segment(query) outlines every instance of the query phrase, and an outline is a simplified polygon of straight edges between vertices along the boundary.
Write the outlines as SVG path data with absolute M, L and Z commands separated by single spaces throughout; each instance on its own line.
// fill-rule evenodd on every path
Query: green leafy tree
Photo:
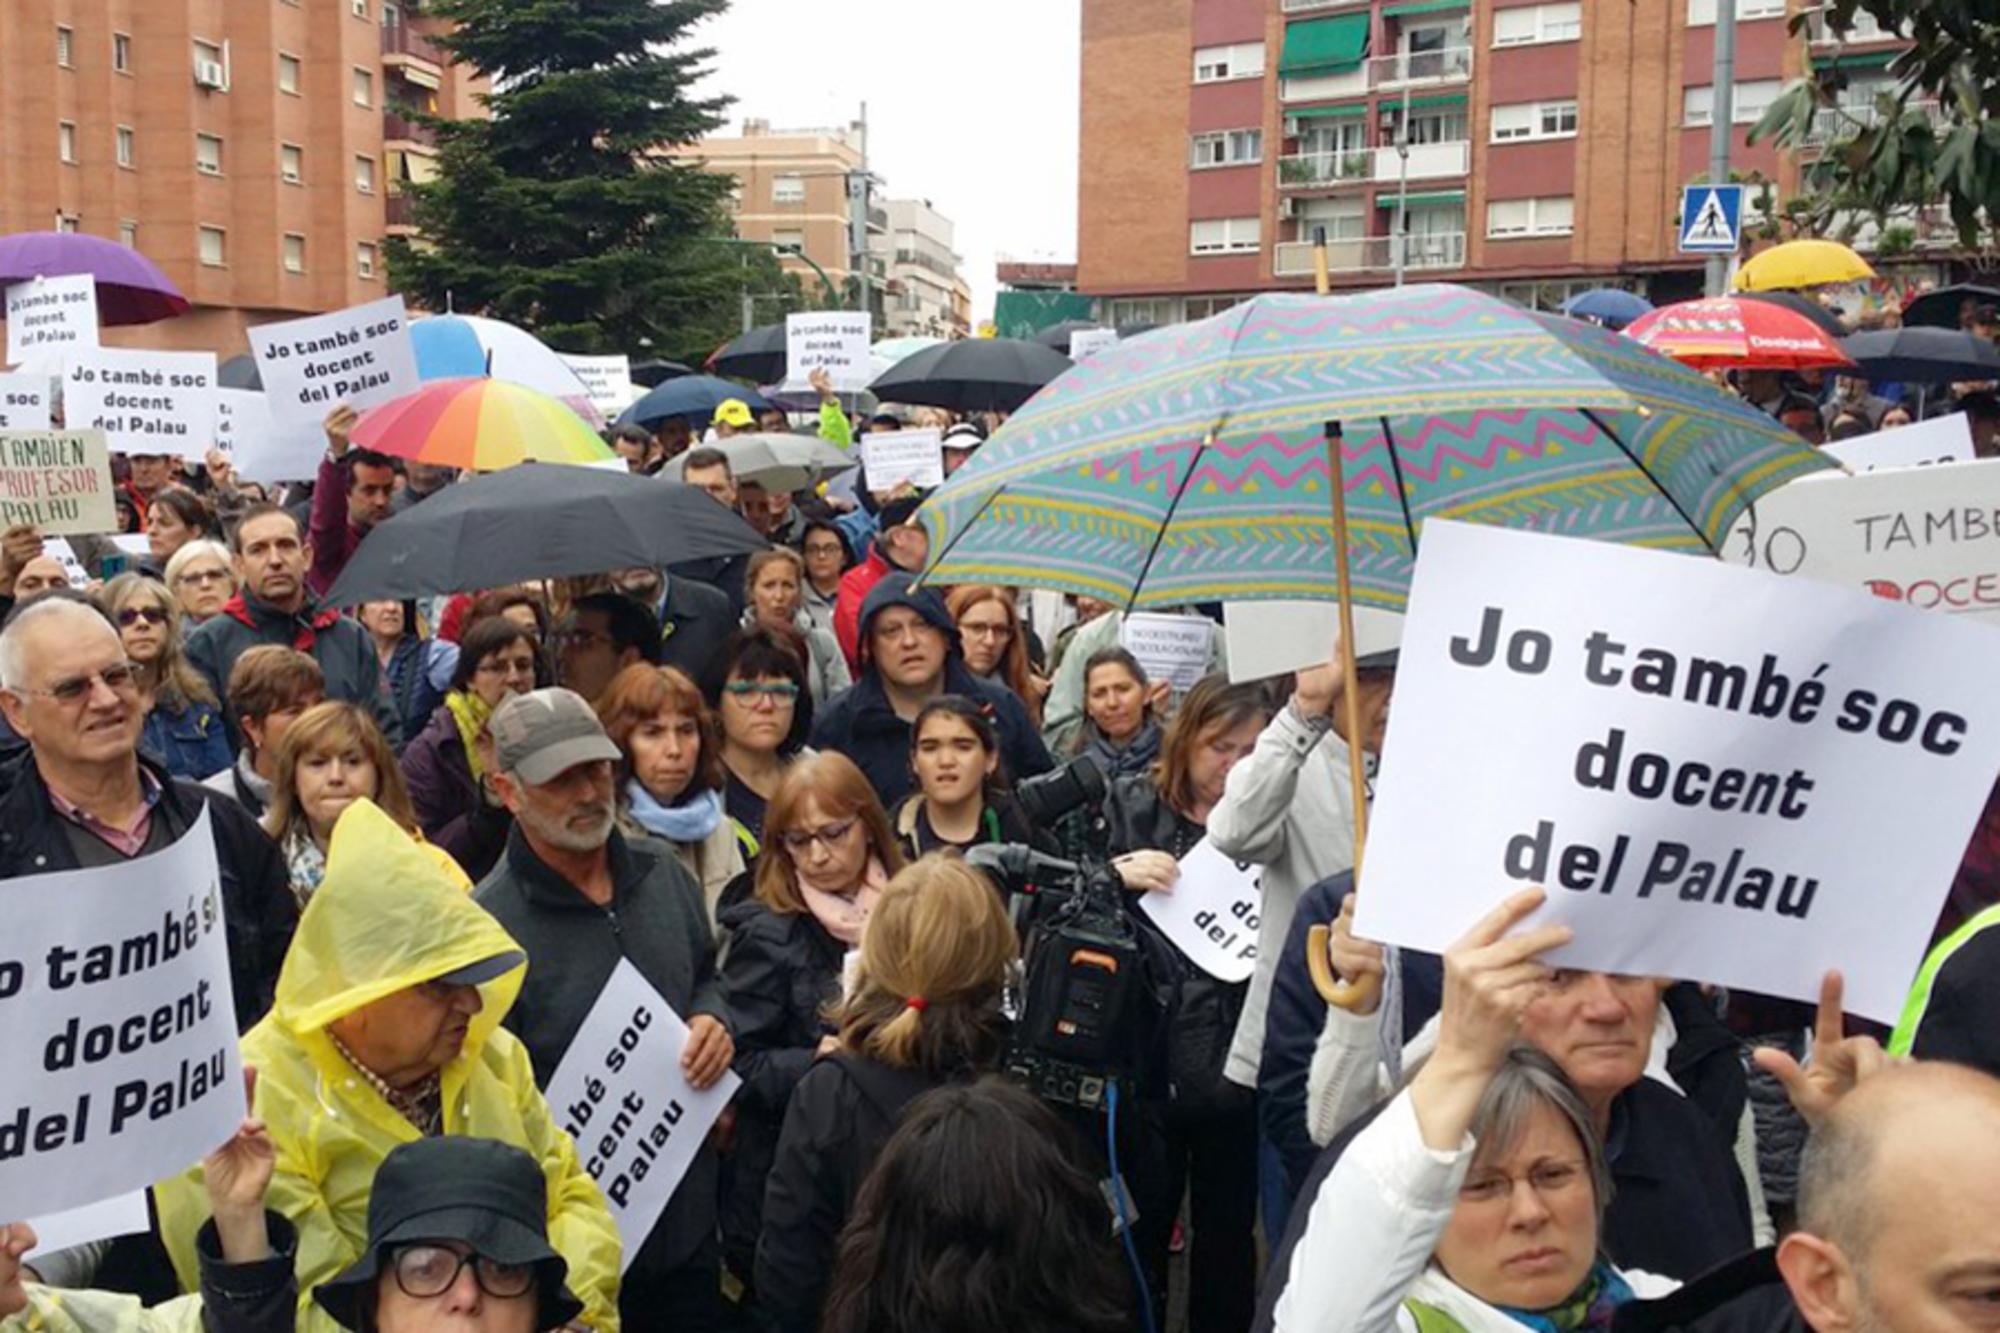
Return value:
M 492 80 L 485 119 L 425 120 L 438 135 L 439 173 L 433 182 L 409 186 L 421 239 L 387 247 L 394 286 L 427 307 L 490 315 L 524 326 L 562 350 L 704 357 L 740 326 L 744 293 L 756 294 L 759 317 L 796 306 L 799 294 L 767 250 L 728 244 L 730 180 L 669 156 L 718 128 L 730 98 L 690 95 L 713 51 L 689 46 L 694 26 L 725 8 L 728 0 L 428 0 L 423 11 L 454 25 L 441 39 L 456 59 Z
M 1977 247 L 1991 239 L 2000 223 L 2000 23 L 1993 0 L 1828 0 L 1821 13 L 1830 31 L 1850 30 L 1858 13 L 1871 15 L 1884 31 L 1905 33 L 1914 44 L 1887 67 L 1896 84 L 1861 114 L 1840 102 L 1851 76 L 1837 58 L 1816 66 L 1811 75 L 1780 94 L 1752 132 L 1753 139 L 1772 134 L 1782 146 L 1796 147 L 1823 140 L 1823 152 L 1801 173 L 1816 223 L 1823 228 L 1836 211 L 1856 210 L 1883 219 L 1944 203 L 1965 247 Z M 1790 20 L 1794 34 L 1804 30 L 1811 17 L 1803 11 Z

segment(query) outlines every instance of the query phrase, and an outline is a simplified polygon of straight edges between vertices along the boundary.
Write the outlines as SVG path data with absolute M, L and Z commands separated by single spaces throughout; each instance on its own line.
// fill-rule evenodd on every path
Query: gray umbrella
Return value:
M 856 466 L 859 460 L 825 439 L 815 436 L 781 433 L 757 433 L 736 435 L 710 445 L 727 455 L 733 475 L 739 480 L 754 481 L 768 490 L 792 492 L 813 487 L 821 480 Z M 682 454 L 669 461 L 659 474 L 662 479 L 679 482 L 686 454 Z

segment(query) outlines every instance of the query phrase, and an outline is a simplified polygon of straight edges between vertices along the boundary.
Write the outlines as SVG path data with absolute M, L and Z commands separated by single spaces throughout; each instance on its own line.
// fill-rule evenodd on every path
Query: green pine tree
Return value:
M 728 180 L 668 157 L 718 128 L 730 99 L 689 94 L 713 51 L 688 46 L 695 25 L 725 8 L 728 0 L 429 0 L 423 11 L 455 25 L 441 40 L 459 61 L 492 79 L 488 119 L 429 121 L 439 136 L 438 178 L 409 188 L 421 241 L 391 240 L 388 253 L 393 286 L 427 308 L 488 315 L 524 326 L 558 349 L 701 359 L 740 327 L 744 292 L 760 294 L 756 315 L 765 321 L 797 305 L 798 291 L 766 249 L 729 245 Z

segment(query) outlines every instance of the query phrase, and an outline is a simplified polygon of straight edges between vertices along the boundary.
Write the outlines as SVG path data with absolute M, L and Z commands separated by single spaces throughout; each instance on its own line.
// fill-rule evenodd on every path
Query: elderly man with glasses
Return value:
M 0 880 L 111 865 L 160 851 L 179 839 L 207 807 L 220 872 L 238 1025 L 246 1030 L 270 1008 L 282 960 L 296 925 L 296 912 L 282 855 L 239 804 L 192 781 L 180 780 L 138 751 L 145 717 L 136 671 L 112 625 L 94 607 L 58 595 L 19 609 L 0 634 L 0 712 L 30 749 L 0 773 Z

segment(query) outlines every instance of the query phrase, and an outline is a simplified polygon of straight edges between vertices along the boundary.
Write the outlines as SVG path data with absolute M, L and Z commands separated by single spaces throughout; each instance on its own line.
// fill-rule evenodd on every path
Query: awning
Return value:
M 1437 12 L 1462 11 L 1469 9 L 1469 0 L 1406 0 L 1406 2 L 1384 5 L 1381 11 L 1384 17 L 1393 17 Z
M 1410 98 L 1408 104 L 1411 111 L 1440 110 L 1464 110 L 1469 102 L 1464 93 L 1414 97 Z M 1399 108 L 1402 104 L 1399 100 L 1385 98 L 1381 104 L 1384 109 L 1393 111 Z
M 1356 13 L 1294 23 L 1287 27 L 1279 67 L 1280 75 L 1290 77 L 1311 77 L 1346 73 L 1357 69 L 1367 54 L 1371 16 L 1366 13 Z
M 1861 52 L 1843 52 L 1834 57 L 1815 59 L 1815 65 L 1821 67 L 1830 65 L 1842 69 L 1864 69 L 1885 67 L 1904 53 L 1901 47 Z
M 1451 191 L 1411 192 L 1403 199 L 1408 207 L 1449 205 L 1454 204 L 1464 205 L 1466 193 L 1462 190 Z M 1397 207 L 1398 197 L 1393 190 L 1377 194 L 1376 207 L 1391 209 Z
M 1369 109 L 1366 104 L 1309 107 L 1286 110 L 1285 114 L 1289 118 L 1298 120 L 1359 118 L 1367 116 Z

